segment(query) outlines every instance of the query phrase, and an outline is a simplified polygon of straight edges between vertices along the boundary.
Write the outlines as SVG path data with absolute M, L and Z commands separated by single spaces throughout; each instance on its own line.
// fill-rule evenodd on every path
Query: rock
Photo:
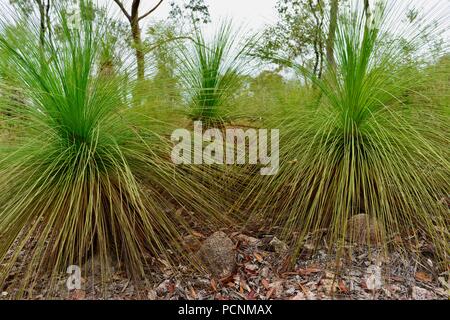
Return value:
M 198 252 L 200 259 L 211 274 L 216 277 L 223 278 L 231 276 L 235 269 L 236 265 L 235 248 L 233 243 L 229 237 L 225 233 L 220 231 L 215 233 L 205 240 Z
M 347 236 L 348 240 L 362 245 L 367 244 L 369 240 L 371 245 L 375 245 L 380 243 L 380 229 L 378 221 L 374 218 L 370 218 L 367 214 L 358 214 L 349 219 L 348 225 Z M 367 234 L 369 231 L 369 235 Z
M 282 241 L 275 237 L 270 241 L 269 246 L 270 248 L 277 253 L 277 254 L 282 255 L 286 254 L 288 251 L 288 247 L 286 243 Z
M 170 280 L 166 279 L 156 287 L 155 291 L 158 296 L 163 296 L 168 293 L 168 288 L 170 284 Z
M 236 238 L 237 240 L 242 242 L 250 246 L 259 247 L 262 243 L 263 242 L 259 239 L 249 236 L 242 234 L 240 234 L 236 236 Z

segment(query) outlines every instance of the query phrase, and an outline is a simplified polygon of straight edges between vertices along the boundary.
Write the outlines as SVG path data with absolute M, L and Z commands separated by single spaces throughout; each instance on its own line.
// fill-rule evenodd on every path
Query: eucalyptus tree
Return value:
M 276 6 L 278 12 L 279 20 L 276 24 L 267 28 L 264 33 L 262 43 L 258 46 L 257 55 L 264 60 L 270 61 L 277 64 L 279 71 L 287 66 L 279 59 L 273 58 L 281 56 L 302 63 L 303 66 L 312 68 L 315 75 L 321 77 L 327 62 L 333 64 L 333 46 L 340 3 L 345 1 L 333 0 L 278 0 Z
M 145 76 L 145 58 L 146 50 L 142 35 L 142 30 L 140 24 L 143 20 L 151 15 L 163 4 L 164 0 L 158 0 L 150 9 L 143 13 L 140 13 L 143 1 L 139 0 L 133 0 L 131 4 L 131 11 L 126 10 L 125 3 L 121 0 L 113 0 L 115 2 L 123 13 L 129 23 L 134 47 L 137 66 L 137 75 L 139 80 L 144 80 Z M 189 0 L 181 8 L 179 4 L 173 1 L 170 4 L 172 9 L 170 14 L 173 16 L 182 16 L 187 13 L 195 19 L 206 21 L 209 21 L 209 14 L 208 7 L 204 4 L 203 0 Z

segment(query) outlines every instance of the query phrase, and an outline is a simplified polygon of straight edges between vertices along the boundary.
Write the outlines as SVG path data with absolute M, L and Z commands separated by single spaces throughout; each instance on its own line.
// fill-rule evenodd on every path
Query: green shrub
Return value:
M 97 64 L 100 60 L 102 37 L 107 26 L 97 22 L 82 21 L 78 29 L 70 29 L 65 14 L 61 13 L 57 22 L 60 26 L 58 38 L 46 41 L 43 47 L 39 43 L 39 36 L 33 32 L 19 33 L 13 38 L 0 37 L 0 49 L 9 55 L 8 63 L 14 64 L 14 78 L 20 85 L 21 101 L 12 109 L 13 115 L 8 121 L 15 124 L 14 143 L 0 142 L 0 262 L 0 287 L 17 267 L 23 274 L 22 285 L 31 296 L 33 287 L 42 275 L 51 276 L 52 288 L 57 275 L 71 265 L 85 266 L 95 256 L 101 266 L 101 280 L 105 280 L 113 263 L 123 266 L 131 277 L 145 277 L 150 255 L 169 262 L 178 261 L 187 255 L 181 245 L 181 235 L 190 231 L 181 215 L 174 212 L 181 207 L 194 211 L 203 223 L 214 222 L 215 204 L 221 202 L 210 194 L 209 185 L 202 184 L 203 173 L 193 168 L 187 173 L 173 165 L 170 160 L 171 143 L 159 135 L 167 129 L 165 124 L 140 114 L 128 96 L 119 72 L 105 76 Z M 31 21 L 29 30 L 40 30 Z M 10 108 L 9 104 L 2 101 L 1 109 Z
M 364 212 L 369 219 L 376 219 L 379 226 L 376 237 L 386 248 L 396 234 L 407 240 L 410 235 L 416 240 L 425 237 L 435 244 L 437 253 L 441 259 L 447 258 L 449 238 L 448 208 L 439 203 L 439 199 L 449 194 L 450 169 L 449 154 L 450 137 L 449 132 L 450 121 L 448 113 L 436 112 L 427 105 L 409 105 L 404 102 L 404 96 L 410 93 L 420 79 L 419 69 L 404 59 L 399 41 L 392 41 L 392 36 L 382 32 L 388 17 L 383 6 L 378 6 L 373 15 L 379 18 L 368 24 L 361 10 L 349 12 L 341 18 L 338 24 L 334 49 L 336 60 L 336 68 L 330 67 L 323 79 L 318 79 L 308 71 L 301 68 L 302 74 L 308 74 L 321 98 L 313 109 L 308 101 L 277 114 L 268 119 L 267 126 L 280 129 L 280 172 L 271 178 L 256 176 L 247 182 L 248 191 L 241 199 L 238 206 L 242 211 L 251 213 L 251 221 L 262 221 L 272 226 L 283 226 L 281 235 L 295 244 L 294 258 L 298 257 L 305 239 L 313 233 L 325 236 L 339 247 L 343 247 L 349 234 L 349 218 Z M 447 84 L 441 94 L 449 93 Z

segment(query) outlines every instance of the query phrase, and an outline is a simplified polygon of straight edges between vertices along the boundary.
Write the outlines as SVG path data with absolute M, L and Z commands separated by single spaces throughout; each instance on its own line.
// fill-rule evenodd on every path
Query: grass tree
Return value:
M 322 97 L 317 107 L 292 106 L 289 111 L 274 115 L 269 121 L 269 125 L 280 129 L 280 149 L 281 165 L 279 174 L 271 178 L 255 176 L 248 182 L 249 190 L 239 202 L 240 210 L 252 213 L 252 219 L 283 227 L 281 235 L 295 244 L 295 258 L 299 253 L 306 238 L 313 233 L 326 237 L 341 249 L 347 239 L 353 240 L 349 229 L 349 219 L 363 212 L 367 217 L 367 225 L 377 220 L 376 239 L 387 247 L 396 234 L 399 239 L 419 239 L 423 237 L 433 242 L 441 259 L 448 259 L 449 228 L 448 208 L 439 203 L 439 199 L 449 193 L 450 170 L 449 153 L 449 115 L 444 112 L 435 112 L 426 104 L 411 106 L 404 102 L 406 96 L 414 92 L 424 70 L 405 59 L 402 50 L 405 41 L 414 47 L 420 56 L 429 53 L 424 47 L 419 47 L 422 29 L 416 24 L 406 26 L 407 30 L 392 35 L 387 33 L 389 26 L 396 25 L 401 4 L 393 2 L 373 8 L 368 22 L 364 9 L 357 5 L 342 15 L 337 24 L 334 45 L 334 66 L 323 79 L 318 79 L 312 72 L 296 66 L 314 82 Z M 446 28 L 444 20 L 436 28 Z M 397 245 L 406 245 L 406 240 Z M 371 243 L 368 235 L 367 244 Z
M 181 259 L 186 255 L 180 244 L 181 234 L 188 231 L 181 215 L 169 210 L 172 206 L 189 208 L 205 222 L 214 221 L 214 204 L 221 201 L 209 195 L 209 188 L 194 181 L 202 173 L 192 170 L 180 174 L 170 161 L 170 143 L 163 139 L 158 132 L 165 124 L 141 115 L 133 108 L 121 89 L 123 82 L 118 71 L 105 78 L 98 65 L 102 52 L 102 37 L 107 26 L 84 21 L 76 28 L 71 28 L 65 15 L 61 13 L 57 18 L 61 28 L 58 40 L 46 39 L 45 52 L 41 51 L 39 32 L 31 19 L 29 29 L 38 31 L 18 33 L 13 37 L 0 37 L 0 50 L 8 56 L 8 63 L 15 66 L 11 69 L 24 97 L 12 112 L 7 101 L 2 101 L 0 108 L 9 110 L 14 114 L 7 120 L 14 124 L 13 140 L 0 141 L 0 184 L 2 191 L 0 198 L 0 286 L 4 285 L 6 280 L 17 267 L 23 275 L 21 281 L 28 294 L 32 294 L 32 288 L 43 275 L 50 276 L 53 281 L 59 272 L 64 272 L 69 265 L 87 266 L 94 256 L 100 262 L 101 280 L 106 279 L 112 263 L 118 262 L 132 277 L 145 277 L 149 255 L 169 261 Z
M 239 43 L 238 34 L 234 31 L 230 22 L 224 22 L 213 36 L 212 40 L 207 39 L 200 29 L 196 29 L 193 40 L 187 46 L 183 46 L 179 51 L 180 68 L 179 72 L 188 104 L 188 116 L 194 120 L 200 120 L 207 124 L 224 123 L 230 117 L 233 106 L 233 98 L 241 88 L 245 75 L 248 71 L 248 61 L 246 57 L 251 45 L 251 40 L 244 43 Z

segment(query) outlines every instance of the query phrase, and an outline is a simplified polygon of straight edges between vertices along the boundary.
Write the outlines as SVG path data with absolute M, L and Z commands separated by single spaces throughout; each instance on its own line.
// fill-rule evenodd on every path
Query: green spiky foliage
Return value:
M 180 62 L 179 74 L 181 78 L 188 105 L 188 116 L 193 120 L 202 120 L 206 125 L 219 124 L 229 121 L 234 109 L 234 97 L 243 84 L 244 76 L 248 70 L 248 60 L 244 58 L 248 52 L 252 42 L 248 41 L 241 45 L 238 40 L 238 33 L 234 31 L 230 22 L 223 22 L 211 41 L 207 40 L 201 30 L 197 29 L 190 44 L 181 48 L 178 53 Z
M 174 263 L 188 254 L 181 248 L 180 236 L 188 231 L 183 215 L 175 212 L 177 208 L 184 207 L 205 223 L 215 221 L 213 206 L 220 201 L 210 194 L 209 187 L 196 180 L 202 175 L 193 168 L 188 173 L 179 171 L 170 161 L 171 144 L 158 134 L 166 125 L 141 115 L 133 108 L 130 95 L 124 94 L 119 69 L 113 74 L 104 75 L 100 66 L 102 36 L 107 25 L 83 21 L 78 28 L 71 28 L 64 13 L 58 15 L 57 23 L 61 26 L 58 39 L 47 39 L 44 48 L 40 46 L 37 33 L 39 28 L 31 22 L 27 33 L 18 33 L 15 38 L 0 37 L 0 49 L 9 55 L 8 63 L 14 63 L 14 78 L 20 83 L 21 99 L 14 107 L 14 114 L 9 121 L 15 124 L 14 139 L 0 142 L 0 287 L 7 285 L 7 279 L 13 274 L 21 274 L 21 296 L 26 291 L 28 295 L 32 295 L 34 285 L 45 276 L 51 280 L 49 291 L 56 283 L 56 276 L 72 264 L 89 269 L 89 261 L 100 261 L 101 281 L 106 281 L 112 266 L 123 268 L 132 277 L 145 277 L 147 265 L 152 257 Z M 1 109 L 8 108 L 8 104 L 2 102 Z M 84 277 L 95 276 L 87 273 Z
M 256 176 L 247 182 L 248 190 L 237 205 L 240 212 L 250 212 L 252 222 L 262 222 L 272 226 L 282 226 L 281 236 L 295 244 L 294 260 L 301 251 L 303 242 L 311 235 L 325 236 L 330 243 L 342 248 L 348 240 L 356 240 L 349 227 L 350 217 L 363 213 L 367 215 L 367 225 L 377 220 L 376 239 L 371 239 L 369 231 L 365 240 L 370 245 L 379 242 L 388 250 L 393 237 L 418 240 L 424 237 L 433 242 L 440 259 L 448 259 L 449 227 L 448 208 L 439 203 L 439 199 L 449 193 L 450 169 L 449 153 L 450 139 L 449 133 L 450 117 L 435 111 L 426 104 L 407 105 L 405 98 L 420 80 L 421 69 L 404 59 L 402 47 L 392 34 L 385 33 L 383 28 L 400 24 L 397 19 L 400 11 L 393 5 L 387 9 L 380 4 L 372 14 L 373 20 L 367 22 L 361 8 L 355 7 L 340 18 L 334 48 L 336 67 L 330 67 L 324 79 L 318 79 L 305 69 L 301 74 L 308 74 L 320 96 L 314 108 L 308 102 L 272 116 L 266 124 L 267 128 L 280 128 L 280 171 L 272 178 Z M 411 45 L 417 43 L 419 28 L 409 32 L 407 39 Z M 449 87 L 447 82 L 441 94 L 448 94 Z M 417 54 L 423 53 L 423 48 L 417 48 Z

